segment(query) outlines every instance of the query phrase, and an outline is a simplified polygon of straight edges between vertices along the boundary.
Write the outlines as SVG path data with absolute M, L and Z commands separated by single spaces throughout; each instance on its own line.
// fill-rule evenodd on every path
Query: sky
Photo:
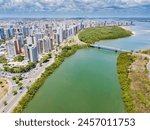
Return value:
M 0 0 L 0 17 L 50 17 L 59 18 L 86 17 L 84 18 L 91 17 L 141 17 L 150 17 L 150 0 Z

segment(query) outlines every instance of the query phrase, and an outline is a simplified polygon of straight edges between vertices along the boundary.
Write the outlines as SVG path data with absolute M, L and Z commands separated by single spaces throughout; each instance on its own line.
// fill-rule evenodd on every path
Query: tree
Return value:
M 16 80 L 16 76 L 13 76 L 12 79 L 15 80 Z
M 52 58 L 52 54 L 50 53 L 48 53 L 49 58 Z
M 13 93 L 13 95 L 17 95 L 18 92 L 16 91 L 18 90 L 14 90 Z
M 24 56 L 19 55 L 19 56 L 14 58 L 14 61 L 22 62 L 24 60 Z
M 5 58 L 0 58 L 0 63 L 5 64 L 7 64 L 7 59 Z
M 19 84 L 19 80 L 17 78 L 15 82 L 17 83 L 15 84 Z
M 6 106 L 8 104 L 7 101 L 5 101 L 2 103 Z
M 18 88 L 21 89 L 19 90 L 23 89 L 23 86 L 22 86 Z
M 18 85 L 20 87 L 24 84 L 21 82 L 19 82 Z
M 18 80 L 22 80 L 24 78 L 20 75 L 16 78 L 18 78 Z

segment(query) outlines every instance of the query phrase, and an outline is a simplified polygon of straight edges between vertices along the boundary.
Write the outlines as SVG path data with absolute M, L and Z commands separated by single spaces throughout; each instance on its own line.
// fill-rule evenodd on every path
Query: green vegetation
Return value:
M 16 62 L 22 62 L 24 60 L 24 56 L 18 55 L 20 56 L 18 56 L 14 58 L 14 62 L 18 61 Z
M 4 42 L 4 40 L 2 39 L 0 39 L 0 43 Z
M 23 87 L 23 83 L 21 82 L 20 81 L 24 78 L 20 75 L 16 76 L 13 76 L 12 79 L 15 80 L 15 83 L 18 84 L 19 89 L 22 89 Z
M 16 82 L 14 83 L 19 84 L 19 80 L 18 79 L 14 81 Z
M 87 43 L 93 44 L 94 43 L 101 40 L 114 39 L 125 37 L 133 35 L 132 34 L 132 32 L 126 30 L 120 27 L 114 26 L 110 27 L 104 27 L 88 28 L 85 29 L 79 33 L 79 39 L 84 42 Z
M 24 83 L 20 82 L 18 84 L 19 89 L 21 90 L 23 88 L 23 84 Z
M 4 39 L 0 39 L 0 43 L 11 40 L 12 38 L 11 36 L 10 38 Z
M 20 75 L 16 75 L 18 76 L 13 76 L 12 79 L 15 80 L 19 80 L 19 81 L 23 79 L 24 78 Z
M 0 58 L 0 63 L 7 64 L 7 59 L 3 57 L 4 58 Z
M 31 99 L 32 101 L 32 99 L 38 90 L 43 84 L 47 78 L 49 76 L 60 66 L 65 59 L 65 58 L 70 56 L 74 54 L 77 50 L 83 48 L 88 47 L 88 45 L 83 45 L 77 46 L 79 45 L 74 45 L 72 46 L 67 46 L 63 48 L 62 47 L 62 51 L 61 54 L 60 54 L 52 65 L 46 68 L 44 73 L 42 73 L 41 77 L 36 80 L 29 88 L 28 86 L 28 92 L 26 94 L 19 103 L 17 107 L 15 108 L 13 112 L 22 112 L 23 110 L 26 106 Z
M 19 82 L 18 85 L 20 87 L 22 87 L 23 83 L 21 82 Z
M 120 82 L 123 95 L 123 99 L 125 104 L 126 110 L 128 112 L 143 112 L 150 112 L 150 82 L 148 76 L 148 71 L 146 66 L 149 60 L 149 59 L 145 57 L 135 56 L 131 55 L 133 54 L 125 53 L 121 53 L 118 58 L 118 64 L 117 62 L 118 68 L 118 72 L 119 80 Z
M 141 51 L 142 53 L 150 55 L 150 49 L 146 50 Z
M 50 53 L 46 55 L 40 60 L 40 63 L 43 63 L 48 62 L 48 61 L 51 57 L 51 53 Z
M 8 103 L 7 102 L 7 101 L 4 101 L 3 103 L 6 107 Z
M 33 68 L 35 68 L 35 63 L 31 62 L 28 62 L 30 63 L 26 66 L 16 67 L 13 68 L 8 66 L 4 66 L 4 71 L 10 72 L 13 73 L 18 73 L 27 72 Z
M 13 95 L 17 95 L 18 92 L 16 91 L 18 90 L 14 90 L 13 93 Z
M 14 76 L 13 75 L 12 80 L 16 80 L 16 76 Z
M 133 54 L 128 53 L 121 53 L 118 58 L 117 66 L 118 68 L 118 74 L 121 87 L 122 90 L 123 100 L 125 104 L 126 111 L 129 112 L 134 112 L 134 107 L 133 103 L 132 92 L 130 90 L 130 85 L 131 81 L 129 77 L 128 76 L 129 72 L 129 68 L 132 63 L 134 62 L 135 58 L 135 57 L 131 55 Z
M 129 77 L 131 80 L 131 84 L 130 91 L 132 92 L 132 96 L 134 100 L 133 105 L 134 103 L 135 112 L 137 113 L 142 112 L 140 113 L 150 112 L 150 83 L 149 76 L 148 78 L 149 73 L 147 69 L 147 64 L 149 61 L 149 59 L 145 57 L 136 56 L 136 60 L 135 61 L 132 65 L 131 69 L 130 70 Z
M 27 44 L 27 39 L 24 39 L 24 44 Z

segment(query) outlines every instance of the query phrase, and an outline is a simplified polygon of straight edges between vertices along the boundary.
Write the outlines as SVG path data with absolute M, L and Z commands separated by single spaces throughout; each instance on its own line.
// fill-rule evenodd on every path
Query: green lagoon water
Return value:
M 53 113 L 54 112 L 58 113 L 65 112 L 105 112 L 125 112 L 123 102 L 121 96 L 121 91 L 120 86 L 118 81 L 116 65 L 117 61 L 118 54 L 114 52 L 95 49 L 90 48 L 88 49 L 83 49 L 78 51 L 72 56 L 66 59 L 60 67 L 50 76 L 48 78 L 43 86 L 42 86 L 33 99 L 27 106 L 23 112 Z M 145 31 L 145 35 L 143 35 L 144 39 L 144 44 L 139 44 L 139 37 L 140 33 L 135 36 L 129 38 L 125 38 L 117 40 L 106 41 L 107 45 L 117 46 L 122 47 L 126 49 L 137 49 L 145 47 L 145 48 L 150 47 L 150 43 L 148 41 L 150 39 L 147 31 Z M 137 28 L 142 26 L 138 26 L 133 28 L 133 30 L 139 32 L 139 30 L 145 30 L 142 28 Z M 147 33 L 147 41 L 146 41 L 145 37 Z M 134 43 L 134 48 L 132 47 Z M 103 45 L 105 42 L 102 42 Z
M 120 87 L 118 83 L 116 67 L 116 60 L 117 54 L 113 52 L 105 51 L 101 51 L 97 49 L 84 49 L 79 51 L 74 55 L 67 59 L 47 80 L 43 86 L 32 101 L 28 105 L 24 112 L 124 112 L 124 109 L 121 97 Z

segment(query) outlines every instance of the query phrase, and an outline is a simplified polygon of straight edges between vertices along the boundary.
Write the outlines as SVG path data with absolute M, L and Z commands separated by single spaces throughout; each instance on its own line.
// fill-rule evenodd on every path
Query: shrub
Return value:
M 129 68 L 132 63 L 134 62 L 135 58 L 135 57 L 128 53 L 121 53 L 118 58 L 117 66 L 119 81 L 121 86 L 122 92 L 123 97 L 122 95 L 122 97 L 125 104 L 126 111 L 129 112 L 134 112 L 134 107 L 133 103 L 132 94 L 130 91 L 130 82 L 131 82 L 128 76 L 129 72 Z

